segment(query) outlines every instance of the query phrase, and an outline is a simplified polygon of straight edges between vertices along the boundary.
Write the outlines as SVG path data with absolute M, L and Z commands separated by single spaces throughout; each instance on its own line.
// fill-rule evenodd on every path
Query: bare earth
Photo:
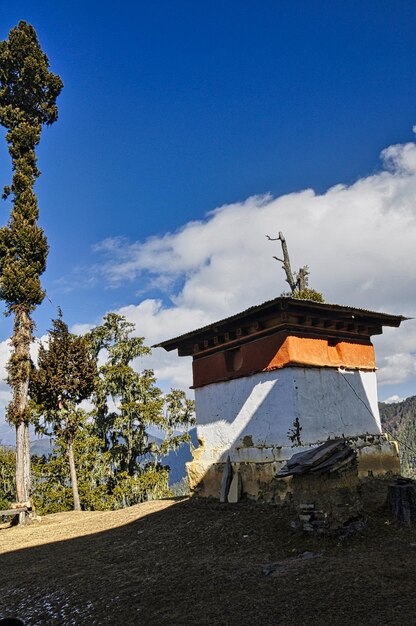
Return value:
M 208 501 L 183 499 L 150 502 L 115 512 L 62 513 L 48 516 L 28 527 L 17 527 L 0 530 L 0 616 L 19 615 L 28 626 L 43 625 L 188 625 L 256 625 L 309 626 L 412 625 L 416 624 L 416 527 L 408 528 L 393 522 L 385 511 L 371 517 L 361 533 L 347 539 L 310 537 L 290 528 L 290 516 L 287 509 L 248 503 L 225 505 Z

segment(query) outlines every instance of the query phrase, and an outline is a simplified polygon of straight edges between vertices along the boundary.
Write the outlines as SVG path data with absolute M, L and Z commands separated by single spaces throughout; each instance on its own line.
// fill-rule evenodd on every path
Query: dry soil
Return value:
M 416 528 L 398 525 L 384 510 L 368 518 L 363 532 L 342 540 L 338 537 L 312 537 L 290 528 L 291 515 L 288 509 L 250 503 L 228 504 L 192 499 L 150 502 L 115 512 L 77 512 L 51 515 L 27 527 L 16 527 L 0 530 L 0 616 L 18 615 L 28 626 L 69 625 L 203 625 L 228 626 L 257 625 L 307 626 L 416 625 Z

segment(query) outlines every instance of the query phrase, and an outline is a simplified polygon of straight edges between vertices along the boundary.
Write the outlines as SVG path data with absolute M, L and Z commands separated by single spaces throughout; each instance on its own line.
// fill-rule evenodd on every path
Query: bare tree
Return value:
M 308 287 L 308 283 L 309 269 L 307 265 L 300 267 L 296 273 L 292 271 L 288 249 L 285 237 L 280 231 L 277 238 L 273 238 L 268 235 L 265 235 L 269 241 L 280 241 L 283 255 L 283 259 L 276 256 L 272 257 L 283 264 L 282 266 L 286 275 L 286 281 L 290 287 L 290 295 L 295 298 L 302 299 L 308 299 L 320 302 L 323 302 L 322 294 Z

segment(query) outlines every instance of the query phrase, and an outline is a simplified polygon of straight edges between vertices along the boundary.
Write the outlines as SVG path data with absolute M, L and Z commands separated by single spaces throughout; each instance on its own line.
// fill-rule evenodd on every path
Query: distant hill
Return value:
M 52 452 L 53 449 L 52 440 L 48 437 L 44 438 L 40 438 L 30 442 L 30 450 L 31 456 L 49 456 Z M 13 450 L 14 451 L 16 447 L 15 445 L 6 445 L 0 444 L 3 449 Z
M 182 480 L 186 474 L 186 469 L 185 464 L 192 460 L 191 447 L 189 444 L 182 444 L 177 450 L 173 450 L 161 459 L 161 464 L 170 466 L 169 484 L 172 485 Z M 189 432 L 191 438 L 192 446 L 197 447 L 197 440 L 196 429 L 192 428 Z M 148 437 L 150 441 L 160 444 L 163 441 L 153 435 L 149 435 Z
M 30 449 L 31 455 L 38 456 L 48 456 L 52 453 L 53 447 L 52 441 L 48 436 L 47 438 L 43 438 L 35 440 L 30 442 Z
M 400 402 L 394 403 L 379 403 L 379 407 L 382 424 L 385 431 L 398 441 L 400 450 L 402 473 L 416 479 L 416 396 L 412 396 Z
M 170 469 L 169 483 L 172 485 L 178 482 L 184 478 L 186 474 L 186 470 L 185 463 L 186 463 L 192 460 L 192 456 L 190 446 L 189 444 L 183 444 L 175 451 L 171 451 L 162 461 L 163 464 L 169 465 Z M 193 447 L 197 447 L 197 440 L 196 429 L 194 428 L 189 431 Z

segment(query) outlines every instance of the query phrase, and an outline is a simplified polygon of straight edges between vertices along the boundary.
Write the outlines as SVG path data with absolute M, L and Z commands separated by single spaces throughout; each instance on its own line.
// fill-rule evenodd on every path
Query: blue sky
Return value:
M 249 286 L 234 293 L 236 277 L 223 269 L 240 260 L 231 251 L 269 258 L 277 252 L 261 238 L 256 245 L 250 241 L 254 229 L 243 226 L 269 206 L 262 231 L 284 229 L 301 264 L 315 260 L 312 277 L 324 289 L 328 301 L 412 314 L 416 307 L 406 257 L 399 258 L 395 272 L 390 268 L 392 258 L 403 235 L 390 231 L 403 206 L 410 206 L 413 192 L 413 127 L 416 122 L 416 4 L 412 1 L 232 1 L 167 0 L 151 2 L 74 2 L 0 0 L 1 39 L 21 18 L 33 24 L 53 70 L 61 75 L 65 87 L 59 99 L 59 121 L 44 131 L 38 153 L 41 176 L 37 184 L 41 221 L 51 246 L 44 281 L 48 297 L 36 313 L 39 336 L 45 332 L 59 304 L 69 324 L 80 330 L 110 310 L 122 310 L 146 332 L 152 342 L 191 327 L 276 295 L 285 289 L 284 277 L 270 261 L 249 278 L 251 263 L 237 280 Z M 410 342 L 403 333 L 399 349 L 390 334 L 381 346 L 381 358 L 406 362 L 402 377 L 388 376 L 380 396 L 416 394 L 415 339 Z M 312 189 L 325 205 L 332 197 L 334 208 L 340 198 L 326 194 L 335 185 L 343 185 L 361 208 L 356 215 L 344 205 L 336 218 L 310 223 L 310 238 L 298 235 L 311 211 L 320 213 L 320 201 L 309 206 L 301 190 Z M 387 192 L 380 190 L 390 174 L 392 185 L 400 185 L 383 232 L 383 219 L 375 235 L 362 240 L 363 229 L 372 230 L 372 222 L 358 223 L 370 205 L 381 215 Z M 339 283 L 327 275 L 328 259 L 324 243 L 345 228 L 345 250 L 338 246 L 342 258 L 331 258 Z M 174 363 L 156 355 L 154 366 L 166 383 L 181 381 L 172 374 Z M 5 141 L 0 146 L 0 185 L 10 182 L 10 165 Z M 177 248 L 182 236 L 201 253 L 185 262 Z M 381 266 L 375 251 L 396 241 L 385 253 L 386 268 Z M 3 321 L 0 340 L 10 335 L 10 320 Z M 199 248 L 192 236 L 191 221 L 201 221 L 194 233 L 202 242 Z M 230 249 L 228 260 L 225 243 L 220 252 L 213 246 L 223 237 Z M 360 235 L 356 243 L 350 218 L 353 213 Z M 209 291 L 207 298 L 195 281 L 199 279 Z M 8 207 L 4 202 L 1 223 L 7 221 Z M 404 237 L 414 230 L 411 216 Z M 257 204 L 246 199 L 261 196 Z M 390 147 L 383 160 L 379 154 Z

